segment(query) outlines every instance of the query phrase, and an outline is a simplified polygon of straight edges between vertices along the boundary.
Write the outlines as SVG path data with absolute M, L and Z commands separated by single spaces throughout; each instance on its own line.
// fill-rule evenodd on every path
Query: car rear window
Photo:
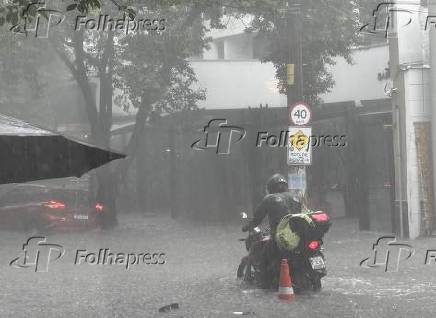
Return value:
M 51 197 L 50 199 L 52 200 L 61 201 L 69 205 L 78 206 L 88 206 L 91 202 L 91 198 L 89 193 L 84 191 L 59 190 L 51 190 L 50 193 Z
M 3 206 L 7 205 L 24 203 L 37 202 L 46 201 L 50 199 L 50 195 L 48 190 L 35 189 L 14 189 L 3 195 L 0 200 L 0 205 Z

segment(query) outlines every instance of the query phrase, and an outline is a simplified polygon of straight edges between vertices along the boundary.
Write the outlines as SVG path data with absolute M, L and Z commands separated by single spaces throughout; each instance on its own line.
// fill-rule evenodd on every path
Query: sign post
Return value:
M 310 106 L 303 102 L 298 102 L 288 107 L 288 121 L 290 125 L 288 129 L 287 159 L 288 169 L 288 178 L 289 190 L 293 192 L 300 197 L 304 197 L 307 188 L 306 173 L 306 166 L 311 165 L 312 163 L 312 146 L 311 141 L 312 131 L 312 127 L 307 125 L 311 124 L 312 114 Z

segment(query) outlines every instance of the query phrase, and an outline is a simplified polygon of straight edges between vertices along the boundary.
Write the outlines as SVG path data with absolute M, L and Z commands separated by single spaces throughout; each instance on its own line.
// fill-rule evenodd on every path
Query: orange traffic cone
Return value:
M 280 278 L 278 295 L 279 299 L 288 300 L 293 300 L 295 296 L 294 295 L 294 291 L 293 291 L 291 278 L 289 272 L 289 268 L 288 264 L 287 259 L 282 259 L 281 262 Z

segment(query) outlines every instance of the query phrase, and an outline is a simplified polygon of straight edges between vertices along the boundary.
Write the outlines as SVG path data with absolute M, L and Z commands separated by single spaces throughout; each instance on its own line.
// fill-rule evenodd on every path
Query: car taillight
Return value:
M 327 214 L 325 213 L 313 213 L 315 214 L 311 214 L 311 218 L 315 221 L 321 222 L 325 222 L 329 220 L 329 218 Z
M 44 203 L 44 206 L 53 209 L 61 209 L 65 208 L 65 204 L 62 202 L 53 200 L 47 201 L 49 202 Z
M 95 209 L 99 212 L 102 212 L 104 207 L 103 206 L 102 204 L 98 203 L 95 205 Z
M 318 249 L 320 246 L 320 242 L 318 241 L 310 241 L 307 246 L 308 246 L 309 249 L 314 250 Z

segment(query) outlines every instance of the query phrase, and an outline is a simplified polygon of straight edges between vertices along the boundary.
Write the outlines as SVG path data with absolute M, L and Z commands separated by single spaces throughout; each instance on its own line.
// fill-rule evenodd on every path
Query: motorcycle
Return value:
M 242 258 L 237 271 L 237 277 L 248 283 L 258 287 L 276 289 L 278 288 L 280 272 L 280 260 L 287 257 L 294 290 L 296 294 L 308 291 L 320 291 L 322 287 L 321 278 L 327 274 L 325 258 L 323 252 L 323 238 L 325 234 L 330 229 L 331 223 L 327 214 L 321 211 L 304 214 L 314 222 L 307 222 L 307 219 L 298 217 L 291 217 L 289 220 L 289 228 L 300 237 L 298 245 L 291 251 L 278 248 L 272 237 L 266 232 L 257 227 L 249 231 L 248 238 L 238 239 L 245 242 L 246 248 L 249 254 Z M 241 213 L 242 218 L 248 221 L 247 213 Z M 272 253 L 272 249 L 276 249 L 280 257 L 276 254 Z

